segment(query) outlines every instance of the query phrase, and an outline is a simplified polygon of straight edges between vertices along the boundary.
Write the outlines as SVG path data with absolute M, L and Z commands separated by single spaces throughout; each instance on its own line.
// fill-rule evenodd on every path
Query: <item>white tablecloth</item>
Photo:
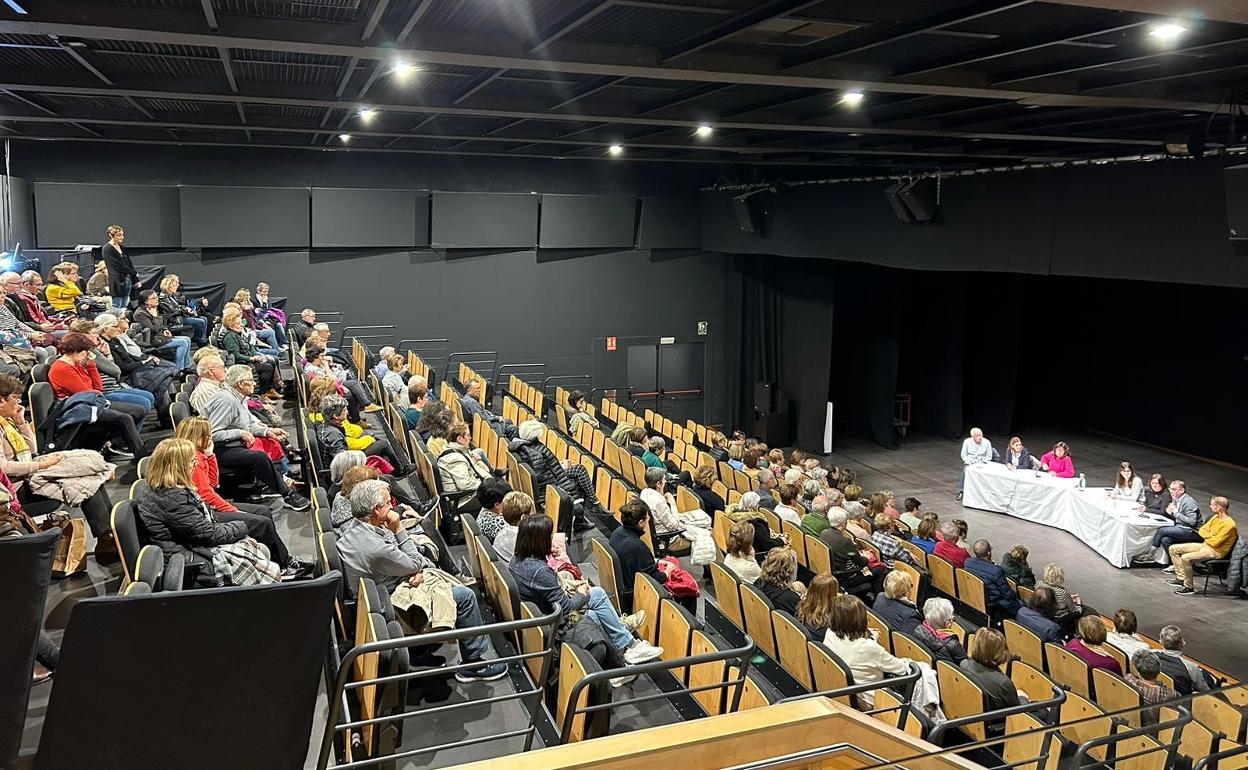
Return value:
M 1064 479 L 1027 470 L 1011 470 L 998 462 L 967 467 L 962 501 L 964 506 L 1006 514 L 1060 529 L 1070 533 L 1096 551 L 1117 568 L 1128 567 L 1133 557 L 1149 550 L 1155 529 L 1172 523 L 1167 519 L 1138 511 L 1136 502 L 1110 499 L 1105 488 L 1078 489 L 1077 479 Z

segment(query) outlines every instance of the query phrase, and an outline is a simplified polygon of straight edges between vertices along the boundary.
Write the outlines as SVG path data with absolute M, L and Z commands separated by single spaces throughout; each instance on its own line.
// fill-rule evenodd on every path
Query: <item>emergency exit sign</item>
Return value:
M 697 321 L 697 334 L 703 336 L 707 335 L 709 331 L 709 321 Z
M 617 337 L 611 336 L 606 338 L 606 351 L 617 351 Z

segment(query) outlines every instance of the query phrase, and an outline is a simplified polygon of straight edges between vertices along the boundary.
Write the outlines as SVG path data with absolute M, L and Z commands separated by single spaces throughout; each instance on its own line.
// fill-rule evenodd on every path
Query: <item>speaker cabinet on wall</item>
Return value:
M 885 195 L 888 202 L 898 219 L 905 223 L 910 224 L 915 221 L 914 217 L 901 199 L 900 196 L 901 191 L 907 187 L 909 183 L 905 181 L 898 181 L 885 189 Z
M 763 191 L 752 191 L 733 197 L 734 208 L 739 228 L 744 232 L 763 235 L 766 225 L 767 212 L 763 195 Z
M 908 224 L 926 224 L 938 221 L 939 209 L 939 181 L 931 179 L 901 180 L 885 188 L 886 199 L 898 218 Z

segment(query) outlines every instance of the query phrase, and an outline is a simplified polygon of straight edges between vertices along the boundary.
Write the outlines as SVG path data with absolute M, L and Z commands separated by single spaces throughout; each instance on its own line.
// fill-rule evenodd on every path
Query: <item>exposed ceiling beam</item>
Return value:
M 457 105 L 462 103 L 470 98 L 481 90 L 500 78 L 506 71 L 501 69 L 485 73 L 480 76 L 451 100 L 451 105 Z
M 539 33 L 536 39 L 527 51 L 531 54 L 535 53 L 554 43 L 581 26 L 615 5 L 615 0 L 581 0 L 576 9 Z
M 708 96 L 726 91 L 735 86 L 728 84 L 707 84 L 680 91 L 671 96 L 652 102 L 640 105 L 637 111 L 637 115 L 647 115 Z
M 663 66 L 652 63 L 658 54 L 635 47 L 614 46 L 581 46 L 540 57 L 530 56 L 494 39 L 472 38 L 472 42 L 440 30 L 420 35 L 411 48 L 359 44 L 353 33 L 349 38 L 326 26 L 283 20 L 277 25 L 265 24 L 269 20 L 247 19 L 244 27 L 228 16 L 221 21 L 227 26 L 222 35 L 199 34 L 185 29 L 185 14 L 143 8 L 141 17 L 125 16 L 125 6 L 91 5 L 85 15 L 70 17 L 66 6 L 81 7 L 69 1 L 50 0 L 39 12 L 58 20 L 0 19 L 0 32 L 42 35 L 60 35 L 139 42 L 266 50 L 387 61 L 397 54 L 407 54 L 415 61 L 431 64 L 637 78 L 725 85 L 731 84 L 829 89 L 863 88 L 876 92 L 1026 100 L 1054 105 L 1117 106 L 1129 108 L 1217 110 L 1217 104 L 1150 97 L 1086 96 L 1054 84 L 1023 89 L 979 84 L 965 80 L 905 82 L 888 79 L 887 74 L 856 66 L 851 73 L 843 67 L 826 67 L 803 74 L 776 71 L 770 60 L 748 57 L 701 54 L 688 60 L 688 66 Z M 66 18 L 112 19 L 115 25 L 85 24 L 60 20 Z M 127 24 L 138 18 L 147 26 L 141 28 Z
M 1156 83 L 1193 77 L 1205 77 L 1235 70 L 1240 70 L 1248 67 L 1248 62 L 1241 62 L 1230 64 L 1180 72 L 1165 73 L 1144 78 L 1128 78 L 1100 85 L 1086 85 L 1083 90 L 1090 93 Z
M 56 116 L 60 114 L 58 112 L 41 104 L 36 101 L 16 92 L 5 90 L 0 90 L 4 95 L 49 115 Z
M 123 95 L 123 99 L 137 111 L 144 115 L 149 121 L 155 120 L 155 115 L 148 109 L 137 101 L 135 97 L 130 95 Z M 190 97 L 182 97 L 186 99 Z
M 400 45 L 404 43 L 408 37 L 431 7 L 433 0 L 418 0 L 417 3 L 395 39 L 395 44 Z
M 1085 38 L 1133 29 L 1145 25 L 1148 21 L 1132 18 L 1130 22 L 1122 23 L 1120 14 L 1115 26 L 1106 26 L 1109 20 L 1098 18 L 1095 22 L 1043 32 L 1021 39 L 1012 39 L 1002 43 L 972 49 L 947 56 L 930 59 L 900 68 L 894 75 L 900 78 L 922 75 L 945 69 L 965 67 L 969 65 L 1028 52 L 1055 45 L 1066 44 Z
M 809 89 L 798 93 L 781 96 L 736 108 L 720 113 L 718 117 L 728 119 L 764 110 L 768 110 L 787 105 L 800 102 L 821 95 L 828 95 L 827 91 L 815 89 Z
M 821 4 L 823 0 L 767 0 L 741 12 L 714 24 L 661 50 L 659 60 L 664 62 L 688 55 L 714 45 L 752 27 L 773 19 L 797 13 L 813 6 Z
M 1110 143 L 1134 146 L 1156 146 L 1155 141 L 1125 139 L 1103 140 L 1098 138 L 1053 136 L 1028 134 L 1008 134 L 833 124 L 811 120 L 803 122 L 765 121 L 720 121 L 716 126 L 723 129 L 782 130 L 816 133 L 834 131 L 893 136 L 921 136 L 957 139 L 973 139 L 1070 143 Z M 434 105 L 373 104 L 373 108 L 384 113 L 405 114 L 421 114 L 438 113 L 471 117 L 507 118 L 525 120 L 579 122 L 689 129 L 696 128 L 697 121 L 625 115 L 586 115 L 551 112 L 543 109 L 528 110 L 471 108 Z M 136 98 L 163 98 L 222 103 L 236 102 L 329 108 L 343 108 L 339 101 L 251 94 L 237 94 L 50 85 L 23 83 L 0 83 L 0 88 L 16 91 L 123 97 L 130 101 Z
M 224 47 L 218 47 L 217 51 L 229 85 L 232 92 L 237 93 L 239 92 L 238 86 L 231 59 L 231 53 L 229 49 Z
M 214 6 L 214 0 L 200 0 L 203 14 L 208 27 L 212 31 L 218 30 L 219 26 Z
M 113 85 L 114 81 L 106 75 L 95 66 L 78 50 L 76 46 L 71 46 L 60 41 L 58 37 L 53 37 L 65 52 L 79 64 L 83 68 L 89 72 L 98 79 L 108 85 Z
M 351 57 L 343 68 L 341 75 L 334 94 L 337 99 L 341 97 L 350 81 L 359 62 L 359 57 Z
M 1202 19 L 1248 24 L 1248 5 L 1240 0 L 1047 0 L 1056 4 L 1103 8 L 1146 13 L 1166 17 L 1185 17 L 1194 12 Z
M 604 76 L 577 89 L 557 103 L 551 105 L 550 110 L 560 109 L 597 93 L 607 88 L 619 84 L 628 78 Z
M 361 34 L 360 40 L 364 42 L 368 41 L 373 35 L 385 13 L 391 0 L 375 0 L 375 3 L 363 30 Z
M 1197 54 L 1224 47 L 1248 44 L 1248 37 L 1239 37 L 1231 39 L 1173 49 L 1149 51 L 1138 55 L 1114 58 L 1075 66 L 1054 68 L 1046 67 L 1018 73 L 1007 74 L 992 80 L 993 85 L 1002 85 L 1018 83 L 1031 80 L 1054 77 L 1108 67 L 1126 65 L 1161 57 L 1174 57 L 1187 54 Z
M 909 38 L 976 20 L 984 17 L 1030 4 L 1033 0 L 980 0 L 974 3 L 949 9 L 933 15 L 888 25 L 874 25 L 839 36 L 826 43 L 810 46 L 805 50 L 782 57 L 778 68 L 785 70 L 837 57 L 852 55 L 884 45 L 899 42 Z

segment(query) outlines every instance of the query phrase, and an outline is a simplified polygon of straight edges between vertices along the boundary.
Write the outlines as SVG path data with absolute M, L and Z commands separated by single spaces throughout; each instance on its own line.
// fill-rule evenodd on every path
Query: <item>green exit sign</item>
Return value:
M 697 324 L 697 335 L 707 335 L 709 331 L 709 321 L 698 321 Z

